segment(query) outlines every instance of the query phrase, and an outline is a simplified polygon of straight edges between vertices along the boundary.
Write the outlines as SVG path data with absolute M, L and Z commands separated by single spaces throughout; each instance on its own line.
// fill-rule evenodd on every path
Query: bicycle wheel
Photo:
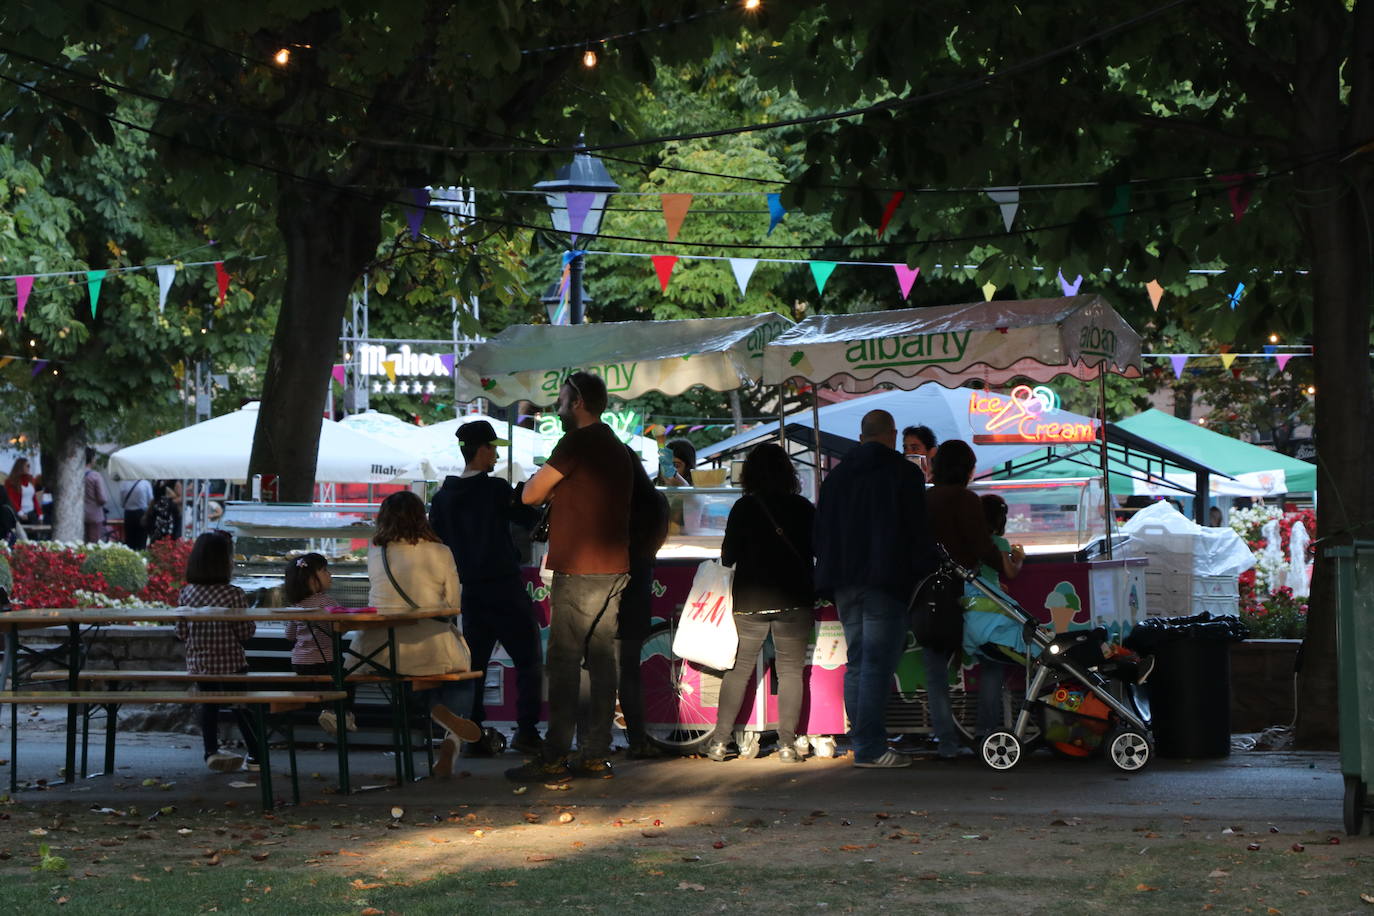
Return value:
M 664 622 L 653 626 L 644 641 L 641 653 L 641 679 L 643 687 L 647 736 L 651 742 L 665 750 L 685 755 L 694 752 L 716 726 L 716 709 L 702 704 L 702 680 L 713 677 L 673 654 L 672 643 L 674 629 L 670 623 Z

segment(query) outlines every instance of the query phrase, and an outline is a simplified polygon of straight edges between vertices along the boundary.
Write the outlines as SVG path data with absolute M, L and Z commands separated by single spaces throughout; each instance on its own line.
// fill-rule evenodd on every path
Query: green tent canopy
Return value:
M 1281 472 L 1284 479 L 1275 492 L 1313 492 L 1316 487 L 1316 465 L 1221 434 L 1155 409 L 1151 409 L 1116 425 L 1139 436 L 1157 442 L 1173 451 L 1214 467 L 1242 481 L 1259 476 Z

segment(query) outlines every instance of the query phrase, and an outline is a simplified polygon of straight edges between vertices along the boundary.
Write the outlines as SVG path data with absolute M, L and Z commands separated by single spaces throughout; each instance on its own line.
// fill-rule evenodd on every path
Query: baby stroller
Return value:
M 979 648 L 990 657 L 1026 665 L 1026 686 L 1024 699 L 1014 703 L 1014 719 L 1010 728 L 988 733 L 977 750 L 984 763 L 997 770 L 1010 770 L 1030 751 L 1044 744 L 1063 756 L 1083 757 L 1102 750 L 1115 767 L 1131 773 L 1144 767 L 1153 754 L 1153 740 L 1148 726 L 1148 707 L 1136 689 L 1153 668 L 1153 660 L 1107 656 L 1107 631 L 1102 628 L 1056 633 L 1042 625 L 1014 599 L 944 555 L 940 569 L 931 576 L 967 583 L 980 595 L 992 601 L 1012 623 L 1009 644 L 984 644 Z

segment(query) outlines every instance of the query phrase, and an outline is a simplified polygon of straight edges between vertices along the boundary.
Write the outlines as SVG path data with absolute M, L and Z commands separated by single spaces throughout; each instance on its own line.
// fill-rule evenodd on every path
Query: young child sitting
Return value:
M 328 592 L 332 578 L 326 559 L 319 553 L 308 553 L 287 561 L 284 576 L 285 599 L 291 606 L 322 609 L 337 606 L 338 602 Z M 287 621 L 284 634 L 292 643 L 292 667 L 296 674 L 327 675 L 333 672 L 334 651 L 330 627 L 326 625 L 303 621 Z M 326 709 L 320 713 L 318 721 L 322 729 L 332 736 L 337 734 L 337 716 L 333 710 Z M 351 732 L 358 730 L 353 713 L 349 710 L 346 714 L 346 729 Z M 348 688 L 350 704 L 353 690 Z

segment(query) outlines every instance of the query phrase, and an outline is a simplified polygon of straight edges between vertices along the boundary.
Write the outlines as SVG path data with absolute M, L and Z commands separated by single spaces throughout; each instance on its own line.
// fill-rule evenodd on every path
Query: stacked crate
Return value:
M 1151 616 L 1173 617 L 1191 614 L 1194 601 L 1194 567 L 1197 539 L 1195 535 L 1172 532 L 1160 527 L 1145 527 L 1133 532 L 1125 550 L 1127 556 L 1144 558 L 1149 560 L 1144 572 L 1145 591 Z
M 1238 576 L 1213 576 L 1195 575 L 1193 582 L 1193 595 L 1192 612 L 1196 614 L 1206 611 L 1214 616 L 1221 615 L 1238 615 L 1239 609 Z

